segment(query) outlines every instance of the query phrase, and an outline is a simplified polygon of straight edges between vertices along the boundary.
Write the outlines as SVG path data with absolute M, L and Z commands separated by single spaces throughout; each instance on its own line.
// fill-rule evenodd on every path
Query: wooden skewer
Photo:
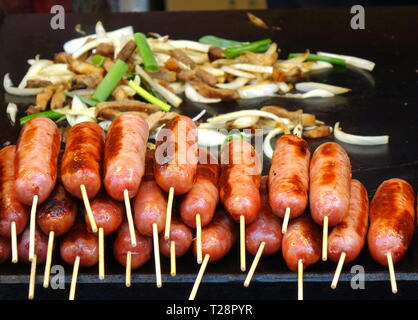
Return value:
M 191 293 L 189 297 L 189 300 L 194 300 L 201 281 L 208 263 L 210 258 L 210 254 L 206 254 L 202 263 L 198 274 L 193 287 Z
M 396 277 L 395 275 L 393 262 L 391 253 L 389 251 L 387 254 L 388 266 L 389 270 L 392 293 L 395 294 L 398 292 L 397 287 Z
M 52 259 L 52 255 L 54 243 L 54 239 L 55 233 L 54 231 L 50 231 L 49 233 L 48 242 L 47 253 L 45 266 L 44 277 L 43 287 L 46 288 L 48 288 L 50 280 L 50 272 Z
M 158 233 L 157 224 L 153 222 L 152 226 L 153 232 L 153 237 L 154 255 L 155 263 L 156 281 L 157 287 L 160 288 L 162 287 L 161 270 L 160 258 L 159 245 Z
M 200 264 L 202 263 L 202 241 L 201 234 L 202 236 L 201 217 L 199 213 L 197 214 L 196 215 L 196 236 L 197 254 L 197 263 Z
M 31 262 L 31 269 L 30 274 L 29 289 L 28 298 L 29 300 L 33 300 L 34 297 L 35 285 L 36 271 L 37 257 L 35 253 Z
M 170 241 L 170 262 L 171 268 L 170 275 L 172 276 L 176 276 L 176 250 L 175 241 Z
M 263 241 L 262 241 L 258 249 L 255 257 L 253 261 L 244 283 L 244 287 L 248 287 L 252 278 L 259 261 L 265 246 L 265 242 Z
M 83 201 L 84 203 L 87 214 L 88 219 L 91 227 L 92 232 L 96 233 L 97 231 L 97 226 L 95 221 L 94 216 L 92 212 L 86 189 L 84 184 L 81 184 L 80 187 L 81 192 Z
M 298 300 L 303 300 L 303 263 L 302 259 L 299 259 L 298 262 Z
M 345 260 L 346 254 L 344 251 L 340 256 L 339 261 L 337 266 L 336 271 L 333 278 L 331 286 L 332 289 L 335 289 L 337 286 L 341 271 Z
M 16 223 L 14 220 L 11 224 L 11 240 L 12 258 L 12 263 L 16 263 L 18 262 L 18 258 L 17 241 Z
M 99 249 L 99 279 L 102 280 L 105 278 L 105 273 L 104 246 L 104 230 L 102 227 L 98 229 L 99 231 L 98 235 Z
M 172 207 L 174 195 L 174 188 L 172 187 L 170 187 L 169 191 L 167 207 L 166 216 L 166 220 L 164 238 L 165 240 L 169 240 L 170 234 L 171 219 L 172 211 Z
M 70 289 L 69 300 L 74 300 L 78 274 L 79 267 L 80 261 L 80 256 L 77 256 L 75 260 L 74 265 Z
M 246 255 L 245 236 L 245 218 L 242 214 L 240 217 L 240 261 L 241 271 L 245 272 L 246 270 Z
M 130 251 L 127 253 L 126 262 L 126 276 L 125 283 L 126 287 L 130 287 L 131 285 L 131 269 L 132 253 Z
M 285 214 L 282 226 L 282 234 L 285 234 L 287 231 L 288 224 L 290 216 L 290 208 L 286 208 L 285 213 Z
M 327 261 L 327 253 L 328 235 L 328 216 L 326 216 L 324 217 L 323 226 L 323 230 L 322 249 L 322 259 L 323 261 Z
M 128 190 L 126 188 L 124 191 L 124 198 L 126 210 L 128 224 L 131 238 L 131 243 L 133 247 L 136 247 L 137 243 L 136 239 L 135 230 L 132 213 L 129 196 Z
M 35 253 L 35 226 L 36 222 L 35 217 L 36 219 L 36 212 L 38 200 L 38 196 L 36 194 L 33 198 L 33 200 L 30 215 L 30 230 L 29 249 L 29 261 L 32 261 L 33 258 Z

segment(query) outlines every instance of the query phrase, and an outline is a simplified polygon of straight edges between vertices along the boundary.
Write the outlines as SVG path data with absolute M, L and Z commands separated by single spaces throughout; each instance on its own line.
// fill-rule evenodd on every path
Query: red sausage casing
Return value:
M 322 236 L 319 227 L 314 223 L 310 217 L 306 216 L 301 216 L 289 222 L 287 231 L 283 237 L 282 246 L 283 257 L 289 269 L 295 272 L 298 270 L 298 262 L 300 258 L 302 260 L 304 269 L 317 262 L 320 258 L 321 252 Z
M 232 140 L 225 145 L 221 154 L 220 199 L 226 209 L 237 222 L 242 214 L 245 218 L 245 223 L 248 224 L 254 221 L 257 216 L 261 206 L 259 189 L 261 176 L 261 165 L 260 160 L 254 148 L 248 142 L 241 140 Z
M 108 235 L 112 233 L 117 230 L 122 223 L 125 211 L 125 208 L 123 204 L 104 195 L 102 195 L 95 198 L 90 204 L 94 219 L 98 228 L 103 228 L 104 235 Z M 91 228 L 87 213 L 84 209 L 85 222 L 89 231 Z
M 47 253 L 48 241 L 48 237 L 42 233 L 40 229 L 37 226 L 35 229 L 35 254 L 37 257 L 37 264 L 41 264 L 45 262 Z M 29 258 L 30 236 L 30 230 L 29 225 L 25 230 L 20 236 L 18 240 L 18 254 L 19 260 L 23 261 L 26 263 L 30 264 Z
M 350 195 L 351 169 L 350 159 L 344 149 L 336 143 L 329 142 L 323 144 L 317 148 L 313 155 L 310 166 L 310 208 L 312 217 L 316 223 L 322 225 L 325 216 L 328 216 L 328 223 L 330 227 L 340 223 L 345 214 L 348 212 Z
M 159 131 L 156 141 L 155 164 L 154 168 L 155 178 L 158 184 L 167 193 L 172 186 L 176 195 L 188 193 L 193 185 L 197 168 L 197 132 L 195 123 L 189 117 L 183 116 L 177 116 L 166 124 L 166 126 Z
M 167 208 L 167 197 L 157 184 L 154 177 L 154 150 L 148 150 L 147 153 L 145 174 L 143 178 L 134 201 L 134 219 L 136 228 L 143 236 L 152 236 L 153 233 L 152 228 L 153 223 L 156 223 L 158 232 L 159 233 L 163 231 L 165 227 L 166 214 Z
M 261 243 L 265 241 L 265 246 L 261 256 L 270 256 L 276 253 L 281 249 L 282 239 L 282 221 L 273 214 L 268 201 L 267 181 L 268 177 L 262 177 L 260 190 L 261 196 L 261 208 L 257 219 L 252 223 L 246 227 L 245 241 L 247 250 L 253 255 L 255 256 Z
M 120 227 L 116 235 L 113 247 L 113 252 L 116 259 L 121 265 L 126 266 L 126 261 L 127 253 L 131 251 L 131 268 L 134 269 L 138 268 L 144 264 L 149 260 L 151 256 L 152 246 L 152 239 L 141 235 L 136 231 L 135 232 L 137 245 L 134 247 L 132 246 L 128 223 L 125 221 Z
M 203 149 L 199 149 L 199 162 L 197 167 L 196 180 L 191 189 L 184 197 L 182 200 L 180 208 L 180 215 L 183 222 L 187 225 L 193 228 L 196 228 L 196 214 L 200 214 L 202 227 L 206 226 L 212 219 L 219 200 L 218 179 L 219 181 L 219 167 L 218 162 L 215 156 Z
M 37 210 L 37 223 L 44 234 L 48 235 L 50 231 L 54 231 L 55 236 L 61 236 L 70 230 L 76 220 L 77 214 L 77 204 L 69 195 L 61 184 L 57 184 L 52 194 L 48 198 Z
M 415 227 L 414 222 L 414 207 L 415 195 L 413 189 L 410 184 L 403 180 L 394 178 L 383 182 L 378 188 L 371 202 L 370 209 L 370 227 L 368 235 L 368 244 L 369 250 L 374 260 L 384 266 L 388 266 L 387 257 L 387 253 L 391 253 L 394 265 L 403 257 L 407 250 L 412 239 Z
M 366 238 L 368 226 L 368 221 L 369 203 L 367 191 L 360 181 L 353 179 L 351 182 L 350 203 L 348 212 L 343 219 L 331 232 L 328 239 L 328 257 L 333 261 L 337 263 L 342 253 L 345 252 L 346 254 L 345 262 L 347 263 L 356 259 L 364 246 Z
M 8 260 L 10 260 L 9 259 L 11 255 L 11 250 L 10 239 L 0 237 L 0 263 L 2 263 Z
M 38 203 L 44 202 L 54 188 L 57 177 L 58 156 L 60 148 L 61 138 L 56 124 L 50 119 L 43 117 L 36 117 L 25 123 L 20 132 L 18 140 L 15 162 L 15 188 L 18 199 L 24 204 L 28 205 L 32 205 L 34 195 L 38 195 Z
M 97 235 L 88 232 L 85 224 L 84 224 L 80 218 L 73 227 L 68 233 L 64 235 L 61 241 L 60 251 L 61 257 L 66 263 L 70 264 L 74 264 L 76 257 L 79 256 L 80 258 L 80 266 L 85 267 L 95 266 L 98 262 L 98 239 Z
M 130 199 L 136 195 L 144 173 L 145 163 L 146 144 L 148 139 L 149 130 L 147 122 L 140 116 L 134 113 L 126 112 L 112 121 L 112 123 L 108 131 L 105 143 L 104 164 L 104 184 L 108 194 L 113 198 L 120 201 L 124 200 L 124 190 L 128 190 Z
M 160 235 L 159 240 L 159 245 L 160 251 L 165 257 L 170 257 L 170 242 L 173 241 L 175 242 L 175 249 L 176 257 L 180 257 L 184 255 L 189 249 L 191 245 L 193 240 L 193 236 L 192 232 L 188 226 L 181 222 L 177 220 L 172 220 L 170 228 L 170 235 L 169 240 L 165 240 L 163 234 Z
M 11 233 L 11 226 L 12 222 L 16 222 L 16 231 L 19 235 L 24 229 L 28 219 L 28 208 L 19 201 L 16 194 L 14 185 L 15 177 L 15 167 L 14 162 L 15 160 L 16 146 L 8 146 L 0 150 L 0 235 L 4 237 L 10 237 Z
M 235 226 L 231 217 L 221 210 L 218 210 L 215 215 L 212 221 L 209 225 L 202 229 L 202 257 L 205 257 L 206 253 L 210 255 L 209 262 L 214 262 L 219 260 L 227 254 L 233 245 L 236 239 L 236 231 Z M 197 251 L 196 242 L 194 242 L 193 247 L 193 252 L 196 257 Z
M 101 185 L 101 166 L 104 141 L 104 133 L 102 128 L 97 124 L 93 122 L 83 122 L 71 127 L 67 134 L 65 151 L 63 156 L 61 168 L 61 179 L 64 186 L 68 192 L 81 199 L 82 197 L 80 188 L 81 184 L 85 186 L 88 198 L 94 198 L 100 189 Z
M 274 214 L 283 219 L 285 215 L 286 208 L 290 208 L 290 218 L 294 218 L 301 215 L 305 210 L 308 203 L 309 169 L 310 153 L 307 142 L 303 139 L 291 134 L 283 136 L 276 141 L 272 162 L 269 174 L 269 202 Z

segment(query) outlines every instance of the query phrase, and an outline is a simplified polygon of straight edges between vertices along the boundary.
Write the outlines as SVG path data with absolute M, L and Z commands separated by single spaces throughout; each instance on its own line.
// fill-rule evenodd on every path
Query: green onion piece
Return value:
M 305 61 L 324 61 L 330 63 L 334 65 L 337 65 L 345 67 L 346 65 L 346 61 L 342 59 L 328 57 L 324 56 L 320 56 L 315 54 L 310 54 Z M 288 59 L 289 59 L 303 55 L 303 53 L 291 53 L 288 55 Z
M 243 45 L 244 43 L 245 42 L 241 42 L 222 38 L 211 35 L 207 35 L 202 37 L 198 40 L 198 42 L 209 45 L 219 47 L 224 49 L 226 48 Z
M 57 120 L 66 115 L 56 112 L 52 110 L 48 110 L 48 111 L 32 114 L 21 118 L 20 119 L 19 121 L 21 126 L 31 119 L 34 118 L 41 116 L 54 120 Z
M 150 102 L 152 104 L 159 106 L 163 111 L 168 112 L 171 108 L 171 106 L 164 102 L 160 100 L 148 92 L 131 80 L 127 84 L 138 94 L 146 100 Z
M 94 63 L 94 65 L 99 67 L 102 66 L 106 58 L 104 56 L 96 54 L 97 55 L 92 56 L 91 61 L 93 65 Z
M 135 33 L 134 36 L 135 42 L 136 40 L 137 47 L 142 58 L 146 70 L 150 72 L 155 72 L 159 71 L 159 67 L 157 62 L 152 51 L 151 50 L 146 38 L 146 36 L 142 33 Z
M 106 101 L 125 73 L 129 67 L 124 61 L 118 59 L 114 65 L 104 78 L 99 84 L 92 96 L 93 99 L 99 102 Z
M 259 53 L 267 51 L 272 41 L 271 39 L 264 39 L 257 41 L 253 42 L 239 46 L 232 47 L 228 48 L 223 51 L 226 57 L 226 58 L 231 59 L 235 58 L 245 51 L 251 51 L 249 52 Z
M 65 91 L 66 96 L 71 97 L 69 98 L 74 98 L 74 96 L 76 96 L 84 103 L 93 107 L 95 107 L 97 103 L 97 102 L 91 99 L 84 97 L 85 96 L 75 95 L 74 93 L 67 91 Z

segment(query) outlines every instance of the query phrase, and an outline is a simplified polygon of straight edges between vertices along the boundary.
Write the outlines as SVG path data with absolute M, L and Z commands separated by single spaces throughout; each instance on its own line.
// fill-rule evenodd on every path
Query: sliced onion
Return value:
M 10 78 L 9 73 L 6 73 L 3 80 L 3 85 L 6 92 L 12 95 L 23 96 L 31 96 L 36 95 L 41 92 L 44 88 L 21 88 L 13 87 L 13 84 Z
M 219 83 L 215 86 L 224 89 L 226 89 L 237 90 L 237 89 L 242 87 L 246 84 L 248 83 L 249 79 L 247 78 L 241 77 L 237 77 L 237 78 L 230 82 L 226 83 Z
M 203 109 L 201 112 L 191 119 L 195 122 L 197 121 L 206 113 L 206 109 Z
M 184 83 L 180 82 L 173 82 L 169 84 L 169 87 L 173 90 L 175 94 L 180 94 L 184 93 L 185 88 L 184 87 Z
M 271 96 L 275 94 L 278 90 L 278 85 L 272 82 L 263 82 L 251 85 L 245 86 L 241 88 L 237 89 L 241 99 L 245 99 L 256 98 L 266 96 Z
M 312 82 L 299 82 L 301 83 L 296 83 L 295 87 L 298 91 L 307 92 L 312 91 L 310 90 L 320 89 L 328 91 L 334 94 L 343 94 L 348 92 L 352 90 L 351 89 L 332 85 L 322 83 Z
M 53 61 L 45 59 L 40 60 L 36 59 L 22 79 L 18 86 L 18 88 L 22 89 L 26 87 L 27 81 L 28 80 L 36 76 L 42 69 L 51 64 L 53 64 Z
M 199 42 L 186 40 L 168 40 L 168 43 L 175 48 L 186 49 L 207 53 L 209 52 L 210 45 L 204 44 Z
M 8 114 L 13 125 L 15 125 L 16 117 L 16 116 L 18 109 L 17 105 L 15 103 L 9 102 L 6 109 L 6 113 Z
M 272 159 L 274 151 L 272 147 L 270 142 L 272 138 L 279 134 L 283 133 L 283 129 L 281 128 L 275 128 L 268 133 L 264 140 L 263 147 L 264 154 L 270 159 Z
M 68 69 L 68 65 L 64 63 L 55 63 L 46 66 L 41 69 L 38 73 L 40 75 L 46 76 L 65 75 L 69 75 L 74 76 L 75 74 L 71 71 Z
M 320 98 L 333 97 L 334 95 L 333 93 L 322 89 L 316 89 L 312 90 L 302 94 L 298 93 L 294 94 L 288 93 L 282 96 L 289 98 L 296 98 L 300 99 L 313 98 Z
M 316 61 L 311 65 L 310 70 L 317 70 L 328 69 L 333 68 L 333 65 L 331 63 L 324 61 Z
M 336 54 L 324 52 L 317 52 L 318 55 L 323 56 L 342 59 L 346 61 L 347 64 L 363 69 L 370 71 L 374 70 L 375 64 L 375 63 L 369 60 L 368 60 L 361 58 L 351 56 Z
M 212 124 L 223 123 L 242 117 L 250 116 L 254 116 L 271 119 L 277 122 L 280 122 L 286 124 L 286 125 L 291 124 L 290 120 L 286 118 L 281 118 L 270 112 L 263 111 L 255 109 L 250 109 L 252 110 L 243 110 L 220 115 L 218 116 L 207 119 L 207 122 Z
M 223 77 L 225 75 L 225 71 L 221 69 L 216 68 L 205 65 L 204 65 L 200 67 L 200 68 L 207 72 L 216 77 Z
M 255 75 L 247 72 L 241 71 L 231 67 L 227 66 L 223 66 L 221 69 L 227 73 L 231 74 L 238 77 L 242 77 L 250 79 L 255 79 L 256 77 Z
M 259 117 L 257 116 L 246 116 L 238 118 L 237 119 L 233 121 L 232 125 L 234 128 L 241 129 L 250 127 L 256 124 L 259 119 Z
M 271 66 L 256 65 L 250 64 L 234 64 L 230 66 L 232 67 L 240 70 L 256 73 L 263 73 L 272 74 L 273 72 L 273 67 Z
M 93 40 L 88 42 L 78 49 L 72 54 L 72 58 L 76 59 L 78 58 L 85 53 L 95 48 L 99 45 L 100 41 L 96 39 Z M 110 43 L 110 40 L 109 41 Z
M 276 82 L 277 85 L 279 90 L 282 92 L 286 93 L 290 91 L 291 89 L 291 88 L 286 82 L 282 81 L 280 82 Z
M 197 130 L 198 136 L 198 144 L 202 146 L 218 146 L 223 144 L 226 139 L 226 135 L 223 134 L 215 130 L 203 129 L 198 128 Z
M 194 51 L 186 50 L 184 50 L 184 53 L 187 54 L 188 57 L 197 64 L 200 65 L 210 61 L 209 60 L 208 54 Z
M 112 122 L 111 120 L 103 120 L 105 121 L 101 121 L 97 124 L 105 131 L 107 131 L 110 126 Z
M 188 99 L 195 102 L 202 103 L 217 103 L 221 102 L 221 99 L 217 98 L 208 98 L 203 96 L 196 91 L 193 87 L 193 86 L 188 83 L 186 83 L 185 86 L 185 94 Z
M 71 109 L 69 109 L 64 113 L 68 122 L 71 126 L 73 126 L 79 123 L 88 121 L 93 122 L 95 122 L 95 112 L 91 109 L 96 109 L 94 108 L 88 108 L 86 104 L 85 104 L 80 100 L 78 96 L 75 95 L 72 100 L 72 104 Z M 71 113 L 78 113 L 81 115 L 71 115 Z M 55 110 L 58 112 L 60 111 Z
M 388 135 L 380 136 L 362 136 L 349 134 L 342 131 L 339 125 L 339 122 L 337 122 L 334 127 L 334 137 L 338 140 L 349 144 L 362 145 L 377 145 L 388 144 L 389 140 L 389 136 Z

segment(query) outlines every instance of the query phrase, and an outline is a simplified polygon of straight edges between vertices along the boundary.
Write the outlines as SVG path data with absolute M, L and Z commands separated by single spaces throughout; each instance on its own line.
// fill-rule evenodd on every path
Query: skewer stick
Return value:
M 282 234 L 285 234 L 287 231 L 288 224 L 290 216 L 290 208 L 286 208 L 285 213 L 285 214 L 282 226 Z
M 345 260 L 346 254 L 344 251 L 340 256 L 338 264 L 333 279 L 331 286 L 332 289 L 336 289 L 340 275 L 343 265 Z
M 323 230 L 322 249 L 322 259 L 323 261 L 327 261 L 327 252 L 328 234 L 328 216 L 326 216 L 324 217 L 323 226 Z
M 159 247 L 158 231 L 156 222 L 152 224 L 153 234 L 153 239 L 154 255 L 155 263 L 156 281 L 157 287 L 160 288 L 162 287 L 161 272 L 160 256 Z
M 166 220 L 164 238 L 165 240 L 169 240 L 170 234 L 171 219 L 172 211 L 172 207 L 174 195 L 174 188 L 172 187 L 170 187 L 169 191 L 167 207 L 166 216 Z
M 44 277 L 43 287 L 46 288 L 48 288 L 50 280 L 50 273 L 52 258 L 52 256 L 54 241 L 55 232 L 54 231 L 50 231 L 49 233 L 48 242 L 47 253 L 45 266 Z
M 31 269 L 30 274 L 29 289 L 28 298 L 29 300 L 33 300 L 34 296 L 35 287 L 35 283 L 36 271 L 37 257 L 35 253 L 31 262 Z
M 395 275 L 393 262 L 391 253 L 389 252 L 388 251 L 387 256 L 389 270 L 392 293 L 395 294 L 398 292 L 397 288 L 396 277 Z
M 131 243 L 133 247 L 136 247 L 137 243 L 136 239 L 135 230 L 132 214 L 131 206 L 130 203 L 129 194 L 127 189 L 125 189 L 124 192 L 124 198 L 126 210 L 127 217 L 129 230 L 131 238 Z
M 172 276 L 176 276 L 176 252 L 175 241 L 170 241 L 170 262 L 171 268 L 170 275 Z
M 84 184 L 81 184 L 80 187 L 81 192 L 83 201 L 84 203 L 87 214 L 88 219 L 92 230 L 92 232 L 96 233 L 97 231 L 97 226 L 95 221 L 94 216 L 92 212 L 86 189 Z
M 11 224 L 11 240 L 12 258 L 12 263 L 16 263 L 18 262 L 18 258 L 17 241 L 16 223 L 14 220 Z
M 102 280 L 105 278 L 105 271 L 104 252 L 104 230 L 102 227 L 98 229 L 99 231 L 98 237 L 99 243 L 99 279 Z
M 189 300 L 194 300 L 201 281 L 208 263 L 210 256 L 209 254 L 206 254 L 202 263 L 198 274 L 193 287 L 191 293 L 189 297 Z
M 299 259 L 298 262 L 298 300 L 303 300 L 303 263 L 302 259 Z
M 76 287 L 78 274 L 79 267 L 80 261 L 80 256 L 77 256 L 75 260 L 74 265 L 72 277 L 71 285 L 70 289 L 69 300 L 74 300 Z
M 127 252 L 126 263 L 126 272 L 125 283 L 126 287 L 130 287 L 131 285 L 131 268 L 132 254 L 129 250 L 129 252 Z
M 33 198 L 33 200 L 30 215 L 30 230 L 29 249 L 29 261 L 32 261 L 33 258 L 35 253 L 35 226 L 36 222 L 35 220 L 36 216 L 36 212 L 38 200 L 38 196 L 36 194 Z
M 241 271 L 245 272 L 246 270 L 246 255 L 245 236 L 245 218 L 242 214 L 240 217 L 240 255 Z
M 196 215 L 196 233 L 197 257 L 197 263 L 200 264 L 202 263 L 202 240 L 201 236 L 202 236 L 201 217 L 199 213 L 197 214 Z
M 248 287 L 252 278 L 261 256 L 265 246 L 265 242 L 263 241 L 262 241 L 258 249 L 255 257 L 253 261 L 244 283 L 244 287 Z

